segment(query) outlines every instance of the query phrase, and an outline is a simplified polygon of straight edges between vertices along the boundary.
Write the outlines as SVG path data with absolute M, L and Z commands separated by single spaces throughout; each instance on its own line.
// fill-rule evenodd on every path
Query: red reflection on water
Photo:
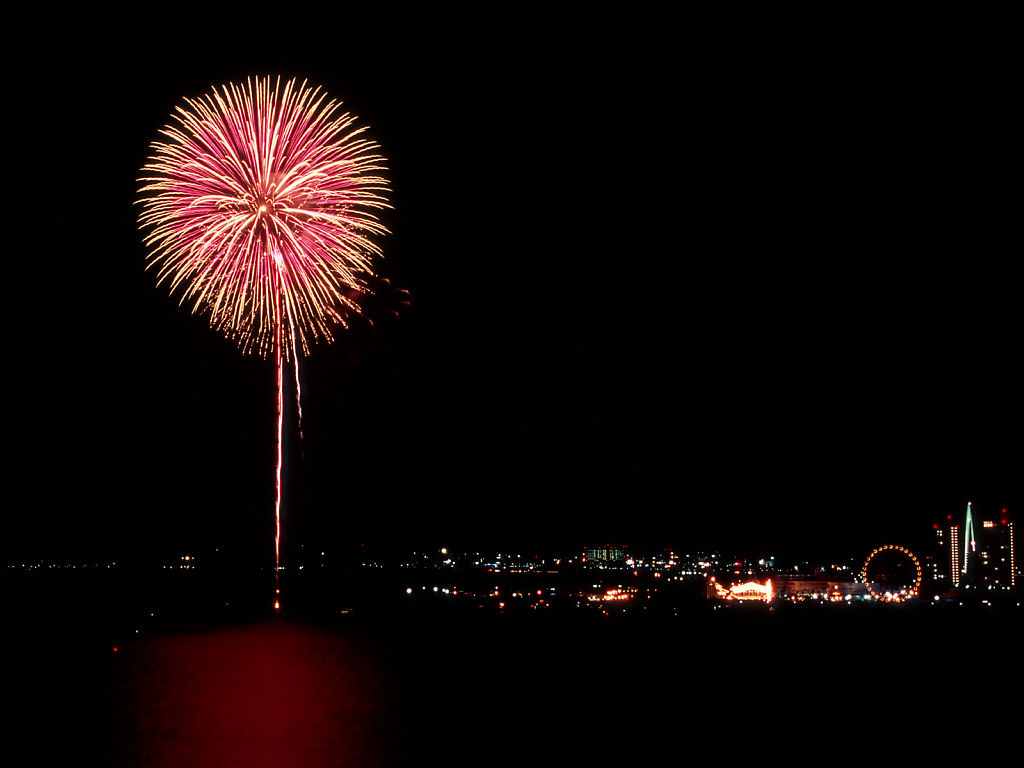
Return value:
M 388 762 L 384 742 L 391 719 L 391 690 L 360 643 L 330 631 L 274 621 L 263 624 L 187 635 L 152 638 L 129 649 L 115 749 L 125 765 L 170 766 L 297 766 L 374 765 Z

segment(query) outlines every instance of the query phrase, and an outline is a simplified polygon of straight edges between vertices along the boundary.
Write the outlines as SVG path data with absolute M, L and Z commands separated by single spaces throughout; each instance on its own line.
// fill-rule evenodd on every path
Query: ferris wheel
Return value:
M 922 582 L 923 570 L 917 557 L 907 548 L 897 545 L 887 545 L 874 549 L 868 556 L 861 570 L 861 577 L 870 594 L 877 600 L 889 602 L 903 602 L 917 595 Z

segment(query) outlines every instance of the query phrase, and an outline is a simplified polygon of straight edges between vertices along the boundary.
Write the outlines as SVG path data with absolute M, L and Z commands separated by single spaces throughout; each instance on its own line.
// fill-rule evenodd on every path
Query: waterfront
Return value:
M 910 759 L 967 754 L 971 740 L 953 738 L 947 727 L 967 713 L 984 724 L 988 746 L 1015 746 L 1010 728 L 1020 702 L 1022 671 L 1015 630 L 1020 611 L 937 611 L 928 606 L 878 606 L 868 611 L 816 606 L 773 611 L 747 606 L 658 618 L 573 612 L 561 614 L 466 614 L 400 609 L 385 610 L 278 615 L 177 617 L 147 626 L 116 647 L 105 647 L 100 624 L 86 630 L 81 611 L 70 625 L 24 614 L 7 635 L 7 693 L 21 705 L 10 732 L 43 764 L 93 757 L 108 765 L 413 765 L 429 760 L 451 765 L 629 763 L 663 757 L 683 763 L 710 749 L 729 762 L 785 753 L 788 759 L 809 760 L 840 751 L 850 759 L 872 759 L 880 753 Z

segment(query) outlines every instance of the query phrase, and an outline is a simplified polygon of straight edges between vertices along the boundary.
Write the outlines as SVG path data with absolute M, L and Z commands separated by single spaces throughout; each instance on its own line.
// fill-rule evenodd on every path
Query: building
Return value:
M 941 586 L 959 587 L 962 570 L 960 540 L 960 526 L 953 521 L 952 515 L 948 515 L 945 524 L 933 524 L 935 555 L 925 559 L 929 567 L 929 578 L 935 583 Z
M 710 576 L 707 580 L 705 586 L 705 595 L 706 599 L 733 601 L 753 601 L 771 603 L 775 598 L 773 582 L 769 578 L 762 584 L 756 581 L 750 581 L 727 586 L 723 583 L 718 581 L 716 577 Z
M 945 524 L 933 526 L 935 538 L 936 554 L 930 574 L 936 583 L 952 587 L 991 590 L 1010 590 L 1016 588 L 1020 579 L 1019 566 L 1016 556 L 1014 524 L 1005 508 L 998 516 L 977 518 L 969 501 L 962 526 L 949 515 Z
M 1016 588 L 1019 577 L 1015 553 L 1014 524 L 1009 518 L 1007 510 L 1003 509 L 998 517 L 993 519 L 980 519 L 975 526 L 969 548 L 965 548 L 967 565 L 966 572 L 967 585 L 973 588 L 988 590 L 1010 590 Z
M 598 565 L 619 566 L 625 564 L 626 554 L 626 546 L 606 546 L 596 547 L 586 547 L 584 551 L 583 560 L 593 565 Z

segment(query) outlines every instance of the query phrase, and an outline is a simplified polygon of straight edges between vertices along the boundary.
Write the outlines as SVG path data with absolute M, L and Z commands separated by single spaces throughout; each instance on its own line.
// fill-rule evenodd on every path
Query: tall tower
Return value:
M 965 582 L 964 571 L 966 548 L 961 546 L 962 535 L 962 525 L 954 520 L 952 514 L 947 514 L 943 523 L 933 525 L 935 553 L 933 557 L 933 579 L 938 584 L 958 588 Z
M 961 574 L 964 580 L 968 583 L 970 582 L 970 577 L 973 573 L 974 557 L 971 557 L 976 554 L 976 543 L 973 525 L 972 508 L 971 502 L 968 500 L 964 533 L 964 552 L 962 570 Z
M 947 514 L 944 524 L 934 526 L 939 563 L 936 568 L 937 580 L 956 588 L 960 587 L 963 577 L 963 551 L 961 547 L 961 527 L 959 523 L 955 522 L 952 515 Z
M 959 587 L 961 582 L 960 553 L 960 526 L 955 524 L 950 524 L 949 531 L 949 565 L 951 582 L 954 587 Z
M 1010 585 L 1012 590 L 1018 586 L 1018 566 L 1015 554 L 1014 527 L 1013 521 L 1009 519 L 1006 508 L 1003 508 L 1000 520 L 1002 526 L 1005 532 L 1004 539 L 1004 545 L 1008 553 Z
M 1005 527 L 1007 532 L 1009 559 L 1011 589 L 1015 589 L 1018 585 L 1018 566 L 1015 554 L 1014 529 L 1014 525 L 1013 521 L 1008 519 L 1007 511 L 1004 507 L 1002 511 L 1001 521 Z

